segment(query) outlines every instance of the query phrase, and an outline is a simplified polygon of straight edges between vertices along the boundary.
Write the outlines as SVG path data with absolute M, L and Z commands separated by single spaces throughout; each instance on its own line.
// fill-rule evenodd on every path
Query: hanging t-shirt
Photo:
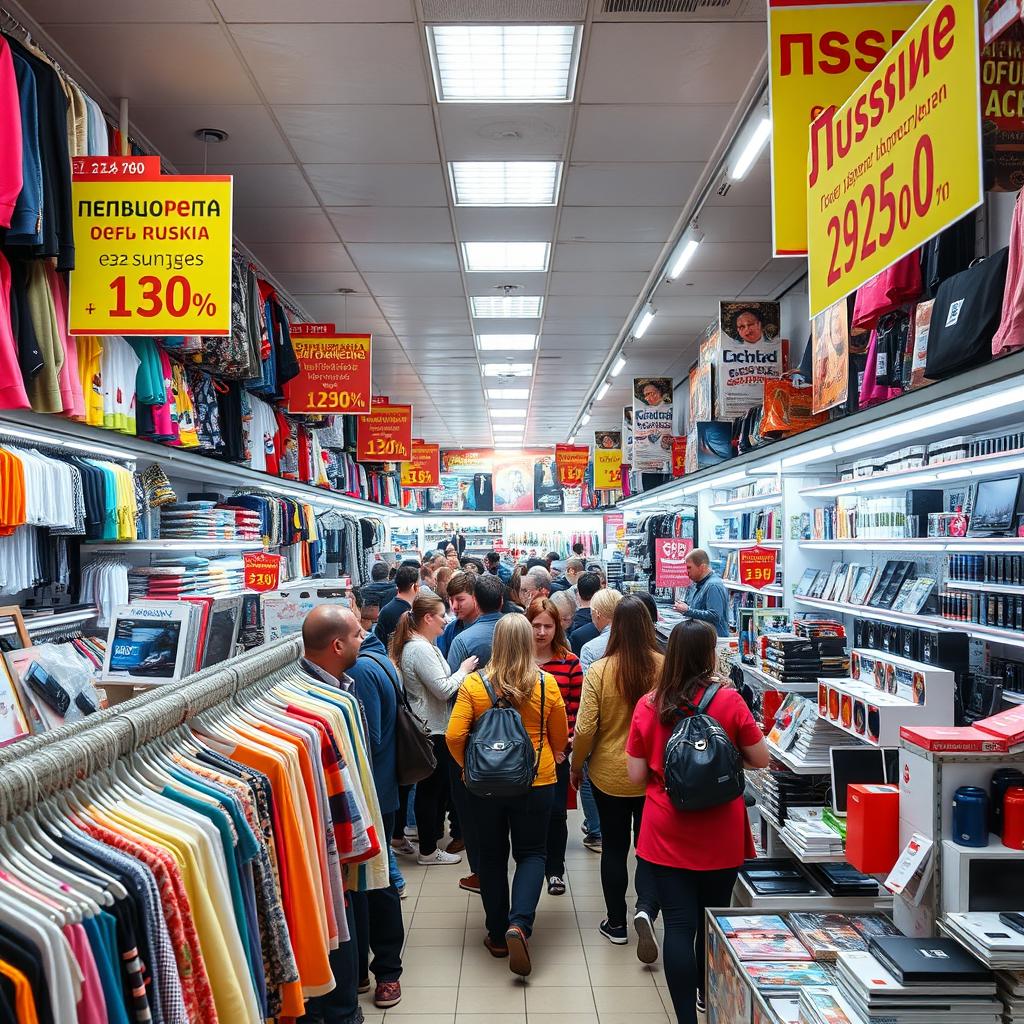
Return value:
M 101 360 L 103 345 L 101 338 L 94 336 L 77 336 L 74 340 L 77 352 L 78 370 L 84 401 L 84 422 L 92 426 L 102 427 L 104 423 L 104 407 L 102 383 Z
M 120 336 L 105 337 L 101 359 L 101 377 L 103 393 L 103 427 L 132 435 L 136 434 L 136 378 L 140 360 L 129 344 Z

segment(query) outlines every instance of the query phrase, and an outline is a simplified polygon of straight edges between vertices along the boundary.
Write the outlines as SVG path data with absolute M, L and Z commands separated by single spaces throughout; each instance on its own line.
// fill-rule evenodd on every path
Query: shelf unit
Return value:
M 1024 553 L 1024 538 L 953 538 L 949 537 L 933 538 L 854 538 L 819 540 L 802 540 L 798 542 L 801 548 L 809 550 L 838 550 L 854 548 L 865 548 L 884 551 L 928 551 L 932 553 L 957 552 Z
M 78 625 L 94 619 L 99 612 L 96 608 L 61 612 L 57 611 L 53 614 L 25 618 L 25 626 L 30 635 L 53 627 Z M 0 636 L 15 635 L 15 629 L 12 624 L 0 625 Z
M 742 549 L 757 546 L 782 549 L 783 544 L 782 540 L 767 540 L 759 542 L 752 540 L 710 540 L 706 542 L 707 547 L 727 549 Z
M 786 693 L 796 693 L 804 695 L 815 695 L 817 691 L 817 682 L 786 682 L 778 680 L 764 672 L 755 666 L 740 663 L 741 669 L 746 677 L 758 687 L 764 689 L 771 689 Z
M 772 757 L 786 767 L 795 774 L 802 775 L 829 774 L 832 766 L 827 762 L 805 762 L 796 758 L 790 753 L 779 748 L 768 739 L 767 744 Z
M 779 585 L 770 585 L 760 588 L 756 588 L 751 586 L 728 580 L 722 580 L 726 589 L 739 592 L 759 594 L 768 596 L 783 597 L 784 593 L 783 587 Z
M 161 552 L 184 553 L 203 551 L 226 551 L 237 552 L 265 550 L 263 541 L 156 539 L 116 542 L 91 543 L 83 544 L 81 549 L 83 553 L 157 553 Z
M 772 491 L 758 495 L 732 499 L 724 502 L 714 503 L 709 506 L 711 511 L 722 512 L 741 511 L 749 508 L 768 507 L 782 504 L 782 491 Z

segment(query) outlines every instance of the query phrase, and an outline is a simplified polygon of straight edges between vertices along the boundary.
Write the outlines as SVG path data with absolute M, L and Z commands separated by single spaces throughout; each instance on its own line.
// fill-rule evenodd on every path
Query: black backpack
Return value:
M 536 753 L 519 712 L 503 698 L 498 698 L 487 679 L 481 673 L 481 679 L 492 705 L 476 721 L 470 733 L 465 751 L 464 780 L 467 790 L 477 797 L 515 797 L 528 793 L 538 773 L 544 734 L 545 683 L 541 673 L 540 734 Z
M 684 716 L 682 709 L 676 709 L 680 717 L 666 744 L 664 759 L 664 775 L 665 789 L 673 805 L 681 811 L 699 811 L 726 803 L 742 795 L 745 787 L 742 756 L 718 721 L 707 713 L 707 709 L 720 688 L 720 684 L 710 684 L 697 707 L 684 701 L 689 714 Z

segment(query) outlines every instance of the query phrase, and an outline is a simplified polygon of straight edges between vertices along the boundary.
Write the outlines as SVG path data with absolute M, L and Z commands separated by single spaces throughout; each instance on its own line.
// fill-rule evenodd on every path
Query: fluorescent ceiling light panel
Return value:
M 588 411 L 581 419 L 580 422 L 581 426 L 585 426 L 589 424 L 591 420 L 591 415 Z
M 515 433 L 522 434 L 525 428 L 524 423 L 496 423 L 492 425 L 492 430 L 496 432 Z
M 656 311 L 649 302 L 641 311 L 634 323 L 631 333 L 635 338 L 639 339 L 643 337 L 656 315 Z
M 508 408 L 490 409 L 490 410 L 490 415 L 492 419 L 525 419 L 527 414 L 526 408 Z
M 457 161 L 449 164 L 455 206 L 484 207 L 510 206 L 519 207 L 554 206 L 557 198 L 562 166 L 560 161 Z
M 508 443 L 495 442 L 494 448 L 498 450 L 521 451 L 522 449 L 522 442 Z
M 567 443 L 571 445 L 575 444 L 576 439 L 576 435 L 574 434 L 568 438 L 568 442 Z
M 703 239 L 703 235 L 692 229 L 681 240 L 674 253 L 667 276 L 671 280 L 675 280 L 682 274 L 694 255 Z
M 472 296 L 471 301 L 471 310 L 473 318 L 536 318 L 540 316 L 543 304 L 543 296 L 504 296 L 500 297 L 480 296 Z
M 620 355 L 611 370 L 611 376 L 616 378 L 626 366 L 626 359 Z
M 529 388 L 487 388 L 487 397 L 491 400 L 526 400 L 529 396 Z
M 568 102 L 573 98 L 582 27 L 578 25 L 433 25 L 426 27 L 436 93 L 439 102 Z
M 462 246 L 466 272 L 545 272 L 548 268 L 550 249 L 550 242 L 463 242 Z
M 610 381 L 605 381 L 599 389 L 596 395 L 596 401 L 602 401 L 607 394 L 610 387 Z
M 492 377 L 508 376 L 517 377 L 530 377 L 532 374 L 532 363 L 484 363 L 484 375 Z
M 537 336 L 533 334 L 479 334 L 477 338 L 480 351 L 532 351 L 536 346 Z
M 749 171 L 765 146 L 771 134 L 771 119 L 766 116 L 760 116 L 750 132 L 742 149 L 730 168 L 728 175 L 734 181 L 742 180 Z

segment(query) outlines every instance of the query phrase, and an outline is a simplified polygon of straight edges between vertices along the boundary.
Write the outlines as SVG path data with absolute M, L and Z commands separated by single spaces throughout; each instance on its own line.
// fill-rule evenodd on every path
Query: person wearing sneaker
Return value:
M 628 776 L 633 784 L 646 787 L 646 801 L 637 848 L 638 865 L 647 865 L 664 918 L 664 969 L 678 1024 L 696 1024 L 698 1012 L 705 1010 L 705 909 L 729 906 L 740 865 L 755 852 L 743 797 L 699 811 L 681 811 L 673 805 L 664 787 L 665 747 L 684 707 L 697 705 L 711 681 L 721 684 L 706 712 L 718 721 L 742 755 L 747 768 L 765 768 L 770 761 L 767 745 L 744 700 L 728 681 L 715 677 L 717 636 L 713 627 L 699 620 L 684 620 L 672 630 L 661 676 L 654 691 L 642 698 L 636 706 L 626 747 Z M 648 931 L 649 922 L 635 922 L 638 934 Z
M 525 614 L 533 627 L 535 658 L 538 669 L 551 675 L 556 681 L 565 704 L 570 739 L 566 749 L 567 756 L 571 751 L 571 741 L 580 699 L 583 677 L 578 658 L 570 651 L 565 637 L 563 624 L 554 597 L 548 599 L 542 597 L 534 599 Z M 556 765 L 556 786 L 548 827 L 546 867 L 547 889 L 550 895 L 565 895 L 565 856 L 568 838 L 567 811 L 570 768 L 568 757 Z
M 475 723 L 494 706 L 481 676 L 486 678 L 494 694 L 519 712 L 527 735 L 538 738 L 539 754 L 535 761 L 536 774 L 528 793 L 505 797 L 468 795 L 470 810 L 478 825 L 480 893 L 485 912 L 486 934 L 484 944 L 495 957 L 508 957 L 511 972 L 524 977 L 531 972 L 529 942 L 544 880 L 549 813 L 556 788 L 556 762 L 564 757 L 569 735 L 565 704 L 553 676 L 539 672 L 535 661 L 533 627 L 525 615 L 511 614 L 501 618 L 494 631 L 490 660 L 481 672 L 473 672 L 461 686 L 447 729 L 447 740 L 454 762 L 464 767 L 467 742 Z M 515 866 L 510 895 L 508 869 L 510 845 Z
M 607 916 L 598 929 L 612 944 L 628 943 L 626 894 L 628 886 L 628 855 L 640 827 L 644 803 L 644 786 L 631 783 L 626 776 L 626 740 L 635 705 L 657 682 L 663 662 L 650 616 L 642 600 L 631 595 L 622 598 L 614 607 L 605 657 L 595 662 L 586 674 L 574 736 L 572 770 L 577 786 L 582 780 L 582 769 L 586 762 L 602 828 L 601 879 Z M 637 909 L 646 912 L 652 921 L 657 914 L 657 904 L 646 868 L 638 865 L 636 873 Z
M 419 843 L 418 863 L 422 865 L 449 865 L 461 862 L 461 854 L 446 852 L 438 847 L 439 825 L 443 820 L 443 811 L 448 795 L 450 757 L 445 740 L 449 699 L 455 695 L 464 679 L 477 666 L 477 657 L 466 657 L 453 673 L 434 643 L 445 629 L 444 605 L 436 595 L 417 594 L 410 609 L 399 620 L 392 638 L 391 660 L 400 667 L 403 685 L 413 713 L 424 722 L 431 735 L 438 764 L 431 775 L 417 783 L 414 805 Z

